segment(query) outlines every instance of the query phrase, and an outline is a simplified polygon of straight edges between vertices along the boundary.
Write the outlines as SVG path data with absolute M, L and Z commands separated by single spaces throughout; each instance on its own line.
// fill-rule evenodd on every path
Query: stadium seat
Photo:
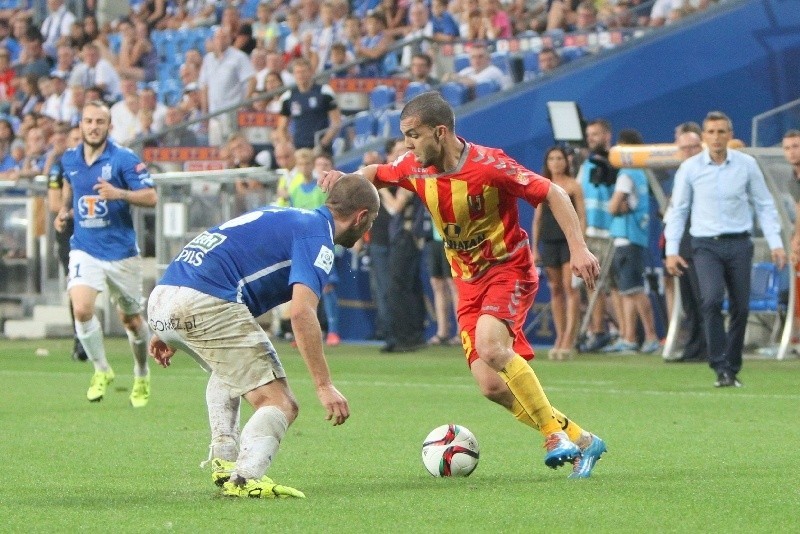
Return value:
M 750 311 L 759 313 L 772 312 L 777 313 L 785 311 L 786 303 L 782 302 L 781 293 L 789 289 L 788 269 L 779 271 L 776 265 L 770 262 L 759 262 L 753 264 L 751 272 L 751 286 L 749 304 Z M 723 303 L 723 310 L 727 312 L 729 305 L 727 295 Z
M 374 139 L 375 135 L 375 119 L 370 111 L 361 111 L 354 116 L 353 121 L 353 127 L 354 133 L 353 142 L 353 146 L 359 148 L 365 145 Z
M 117 55 L 119 54 L 121 47 L 121 33 L 109 33 L 107 36 L 110 51 Z
M 468 54 L 457 54 L 453 60 L 453 64 L 454 72 L 457 73 L 465 68 L 469 67 L 469 58 Z
M 162 80 L 158 83 L 157 92 L 160 101 L 169 106 L 173 106 L 180 102 L 183 93 L 183 89 L 180 81 L 174 78 L 168 78 Z
M 401 137 L 400 118 L 401 110 L 388 110 L 383 114 L 379 120 L 378 133 L 382 136 L 388 138 L 397 138 Z
M 255 20 L 257 7 L 261 0 L 244 0 L 244 2 L 240 3 L 239 9 L 240 15 L 242 19 Z
M 457 107 L 462 105 L 468 101 L 468 92 L 465 86 L 456 82 L 449 82 L 440 86 L 439 90 L 445 100 L 453 107 Z
M 485 81 L 476 84 L 474 88 L 474 92 L 475 98 L 480 98 L 491 94 L 500 91 L 500 86 L 493 81 Z
M 404 103 L 409 101 L 420 94 L 430 90 L 431 88 L 429 84 L 420 82 L 410 82 L 406 88 L 404 95 Z
M 377 85 L 370 93 L 369 99 L 370 103 L 370 109 L 374 112 L 380 112 L 389 108 L 395 104 L 396 96 L 396 90 L 392 87 L 384 85 Z
M 501 70 L 505 75 L 509 75 L 509 69 L 508 54 L 505 52 L 491 52 L 491 62 Z
M 574 60 L 586 55 L 586 51 L 581 47 L 572 46 L 562 48 L 559 52 L 563 63 L 567 63 Z
M 522 56 L 524 68 L 525 76 L 526 79 L 530 79 L 539 73 L 539 66 L 538 53 L 530 50 L 524 52 Z

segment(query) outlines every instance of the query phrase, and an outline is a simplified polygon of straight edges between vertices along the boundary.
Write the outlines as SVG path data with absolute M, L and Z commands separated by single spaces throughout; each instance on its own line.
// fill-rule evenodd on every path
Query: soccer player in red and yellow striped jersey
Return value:
M 470 369 L 484 396 L 508 409 L 520 421 L 540 431 L 546 438 L 546 465 L 555 468 L 569 462 L 573 463 L 572 478 L 586 478 L 606 448 L 601 438 L 585 431 L 552 407 L 528 361 L 535 355 L 523 332 L 524 322 L 538 289 L 538 277 L 533 261 L 527 234 L 519 224 L 517 199 L 522 198 L 534 206 L 547 202 L 566 236 L 570 250 L 572 271 L 592 289 L 599 274 L 599 263 L 586 246 L 578 218 L 568 196 L 563 189 L 519 164 L 501 150 L 472 144 L 454 134 L 454 110 L 435 92 L 427 92 L 413 99 L 402 110 L 400 124 L 408 152 L 389 164 L 367 166 L 359 172 L 378 187 L 396 185 L 417 194 L 429 209 L 434 223 L 442 236 L 459 292 L 458 319 L 462 342 Z M 322 189 L 326 189 L 342 174 L 334 170 L 321 180 Z

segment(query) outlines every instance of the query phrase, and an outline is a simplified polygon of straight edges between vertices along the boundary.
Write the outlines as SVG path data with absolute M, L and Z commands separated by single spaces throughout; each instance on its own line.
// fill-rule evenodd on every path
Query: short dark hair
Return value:
M 783 139 L 795 137 L 800 137 L 800 130 L 796 129 L 790 129 L 784 134 Z
M 732 120 L 724 113 L 720 111 L 710 111 L 706 116 L 703 122 L 703 128 L 709 121 L 726 121 L 731 131 L 733 130 Z
M 455 130 L 455 121 L 453 109 L 442 97 L 437 91 L 428 91 L 417 96 L 407 103 L 401 112 L 400 118 L 403 120 L 412 117 L 418 117 L 422 124 L 433 127 L 443 125 L 448 128 L 451 132 Z
M 588 122 L 586 127 L 595 125 L 599 126 L 608 133 L 612 133 L 612 128 L 610 122 L 605 119 L 599 118 Z
M 418 52 L 418 53 L 413 54 L 412 59 L 415 58 L 423 59 L 425 62 L 428 68 L 431 68 L 433 63 L 432 60 L 431 56 L 426 53 L 422 52 Z
M 631 145 L 638 145 L 644 143 L 641 133 L 637 130 L 628 128 L 621 130 L 618 135 L 618 144 Z
M 343 216 L 349 216 L 365 208 L 371 213 L 377 213 L 380 206 L 379 196 L 374 185 L 359 174 L 345 174 L 336 181 L 329 191 L 325 204 L 333 213 Z
M 702 134 L 702 130 L 701 126 L 697 123 L 693 121 L 688 121 L 680 124 L 676 127 L 676 131 L 680 134 L 691 132 L 701 135 Z

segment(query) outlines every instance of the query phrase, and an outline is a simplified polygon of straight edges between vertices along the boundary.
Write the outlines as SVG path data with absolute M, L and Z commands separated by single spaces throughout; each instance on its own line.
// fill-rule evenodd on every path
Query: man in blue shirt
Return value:
M 623 168 L 618 171 L 613 193 L 608 205 L 609 212 L 613 216 L 609 228 L 609 232 L 614 244 L 614 254 L 612 260 L 612 270 L 618 291 L 622 301 L 622 314 L 620 318 L 620 338 L 613 344 L 603 348 L 601 352 L 623 352 L 639 350 L 644 353 L 653 353 L 661 347 L 655 330 L 652 306 L 648 297 L 644 282 L 644 276 L 648 243 L 650 220 L 649 186 L 646 174 L 641 169 Z M 618 139 L 620 145 L 644 144 L 639 131 L 628 129 L 620 131 Z M 641 321 L 645 336 L 644 342 L 640 347 L 636 340 L 637 321 Z
M 74 218 L 74 232 L 70 241 L 68 289 L 74 312 L 76 333 L 95 369 L 87 395 L 89 401 L 101 401 L 115 376 L 106 358 L 101 326 L 95 315 L 96 296 L 108 286 L 112 298 L 116 303 L 134 354 L 134 383 L 129 401 L 135 407 L 144 407 L 149 400 L 150 382 L 147 360 L 148 329 L 141 315 L 144 300 L 142 290 L 143 278 L 141 262 L 130 210 L 131 205 L 153 207 L 157 200 L 151 177 L 146 167 L 134 153 L 108 139 L 111 126 L 109 108 L 101 101 L 90 101 L 84 105 L 80 125 L 83 142 L 76 147 L 66 150 L 61 161 L 64 182 L 62 192 L 63 203 L 55 221 L 56 231 L 63 232 L 68 219 Z
M 285 302 L 289 302 L 292 326 L 298 348 L 309 370 L 320 401 L 334 425 L 343 424 L 350 414 L 346 398 L 334 387 L 323 351 L 321 330 L 317 315 L 318 302 L 334 266 L 334 244 L 350 248 L 371 227 L 380 206 L 376 187 L 359 175 L 345 175 L 329 192 L 325 205 L 313 210 L 267 206 L 205 231 L 185 246 L 170 265 L 149 299 L 148 314 L 150 326 L 155 333 L 150 342 L 150 354 L 165 368 L 178 348 L 189 354 L 211 374 L 207 388 L 206 397 L 212 436 L 211 445 L 212 480 L 223 488 L 223 495 L 243 497 L 305 497 L 301 491 L 274 484 L 265 474 L 289 425 L 297 418 L 298 404 L 287 382 L 285 371 L 271 342 L 254 318 Z M 238 425 L 240 397 L 244 397 L 256 410 L 239 433 Z
M 713 111 L 706 116 L 703 125 L 703 140 L 707 147 L 703 152 L 684 161 L 676 173 L 670 207 L 665 218 L 666 268 L 671 275 L 681 276 L 688 263 L 677 253 L 686 222 L 690 216 L 693 257 L 699 281 L 701 297 L 701 312 L 706 329 L 709 364 L 718 376 L 714 387 L 741 387 L 738 375 L 742 366 L 742 352 L 748 317 L 753 249 L 753 244 L 749 238 L 753 228 L 753 209 L 758 217 L 761 228 L 770 248 L 772 259 L 780 270 L 786 262 L 777 210 L 762 173 L 753 157 L 727 147 L 733 133 L 732 123 L 724 113 Z M 722 309 L 726 289 L 729 296 L 729 328 L 726 334 Z
M 306 58 L 298 58 L 293 61 L 293 71 L 296 87 L 288 90 L 280 97 L 281 107 L 275 134 L 279 140 L 292 140 L 295 148 L 321 148 L 331 153 L 332 144 L 339 132 L 341 124 L 341 114 L 336 102 L 336 95 L 328 84 L 321 85 L 314 82 L 312 66 Z M 315 132 L 326 130 L 319 141 L 319 146 L 315 146 Z M 289 135 L 289 125 L 291 121 L 293 129 L 293 135 L 291 139 Z

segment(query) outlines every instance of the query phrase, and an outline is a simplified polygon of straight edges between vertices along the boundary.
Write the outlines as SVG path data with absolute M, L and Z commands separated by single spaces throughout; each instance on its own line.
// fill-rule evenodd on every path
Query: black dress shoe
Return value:
M 726 372 L 718 373 L 717 379 L 714 384 L 714 387 L 736 387 L 736 381 L 734 377 L 730 374 Z M 741 383 L 738 384 L 741 385 Z

